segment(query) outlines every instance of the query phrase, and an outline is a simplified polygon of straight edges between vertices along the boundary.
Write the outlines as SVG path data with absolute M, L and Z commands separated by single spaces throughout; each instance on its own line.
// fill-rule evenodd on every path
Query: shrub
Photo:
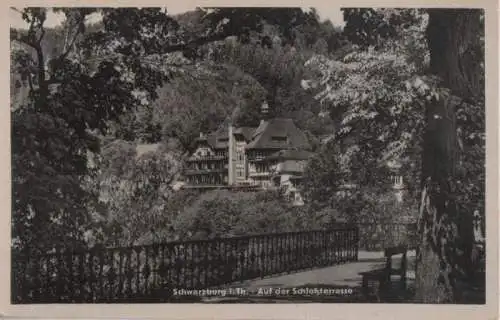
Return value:
M 280 199 L 277 194 L 271 193 L 236 192 L 227 190 L 217 190 L 204 193 L 182 212 L 176 218 L 173 224 L 174 228 L 181 239 L 196 238 L 194 239 L 234 236 L 263 233 L 290 231 L 296 229 L 296 220 L 293 210 L 289 210 L 288 205 Z

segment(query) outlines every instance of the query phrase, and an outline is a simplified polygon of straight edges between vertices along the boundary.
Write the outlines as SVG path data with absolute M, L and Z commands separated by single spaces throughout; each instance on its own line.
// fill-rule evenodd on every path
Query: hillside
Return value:
M 266 99 L 270 102 L 276 115 L 293 118 L 300 127 L 316 136 L 320 136 L 331 131 L 324 119 L 316 117 L 321 108 L 311 95 L 300 89 L 300 81 L 304 75 L 304 62 L 315 52 L 325 53 L 324 43 L 333 50 L 338 47 L 338 31 L 326 22 L 314 28 L 299 25 L 293 31 L 293 38 L 295 42 L 293 46 L 283 46 L 279 44 L 280 32 L 275 26 L 265 23 L 261 32 L 255 32 L 244 42 L 229 40 L 216 42 L 199 48 L 194 62 L 207 66 L 214 74 L 194 79 L 187 77 L 175 77 L 158 90 L 159 98 L 150 105 L 138 109 L 124 115 L 115 132 L 117 138 L 147 142 L 155 142 L 173 137 L 182 140 L 182 145 L 188 147 L 198 131 L 209 131 L 215 129 L 226 117 L 233 115 L 239 125 L 255 125 L 258 121 L 258 109 L 262 101 Z M 60 28 L 47 29 L 43 49 L 48 59 L 61 53 L 65 44 L 64 29 Z M 201 11 L 191 11 L 174 17 L 186 33 L 196 33 L 206 27 L 206 22 L 202 20 L 203 15 Z M 27 96 L 27 83 L 22 84 L 13 72 L 11 84 L 12 104 L 19 105 Z M 98 23 L 87 28 L 90 33 L 102 29 L 102 24 Z M 267 42 L 270 38 L 274 39 L 274 45 Z

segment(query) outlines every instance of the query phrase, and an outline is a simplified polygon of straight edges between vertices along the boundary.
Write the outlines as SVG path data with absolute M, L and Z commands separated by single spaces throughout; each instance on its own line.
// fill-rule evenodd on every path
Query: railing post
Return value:
M 360 239 L 359 232 L 360 234 L 359 226 L 356 225 L 355 228 L 355 261 L 359 261 L 359 243 Z
M 94 294 L 93 286 L 94 278 L 94 271 L 93 262 L 94 256 L 92 251 L 90 251 L 89 256 L 89 274 L 88 278 L 89 294 L 89 302 L 93 302 Z
M 403 254 L 401 264 L 401 281 L 403 290 L 406 290 L 406 280 L 407 262 L 407 249 L 406 249 Z
M 104 254 L 103 250 L 100 250 L 99 255 L 99 296 L 98 300 L 100 300 L 104 298 L 104 285 L 103 278 L 104 260 Z

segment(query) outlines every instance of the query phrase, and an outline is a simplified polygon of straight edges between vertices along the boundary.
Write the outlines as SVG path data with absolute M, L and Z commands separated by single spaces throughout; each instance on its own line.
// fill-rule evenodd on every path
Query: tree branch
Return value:
M 76 26 L 77 29 L 69 45 L 67 46 L 65 51 L 59 56 L 58 60 L 62 61 L 63 60 L 67 57 L 70 52 L 76 41 L 76 40 L 81 33 L 81 28 L 78 26 L 82 23 L 85 16 L 82 16 L 76 24 L 77 28 Z M 68 32 L 69 34 L 69 29 Z
M 51 78 L 47 80 L 44 82 L 48 85 L 47 86 L 55 84 L 62 84 L 63 82 L 63 80 L 55 78 Z
M 224 33 L 215 34 L 208 36 L 197 38 L 188 42 L 175 45 L 171 45 L 166 47 L 162 50 L 161 50 L 160 54 L 173 53 L 171 52 L 181 51 L 189 48 L 195 46 L 199 46 L 208 43 L 216 41 L 221 41 L 231 36 L 235 36 L 238 34 L 235 32 L 222 32 Z
M 40 24 L 41 32 L 41 34 L 37 41 L 37 44 L 40 48 L 40 44 L 45 34 L 45 29 L 44 29 L 42 24 Z
M 37 56 L 38 64 L 38 77 L 39 87 L 44 91 L 47 85 L 45 75 L 45 66 L 44 55 L 41 48 L 38 46 L 39 47 L 35 48 Z
M 37 50 L 37 44 L 30 41 L 29 42 L 28 36 L 17 35 L 13 36 L 12 33 L 16 31 L 12 29 L 11 28 L 11 39 L 12 41 L 16 41 L 23 44 L 27 45 L 32 48 L 36 50 Z
M 30 74 L 28 77 L 28 81 L 31 93 L 32 91 L 33 93 L 34 89 L 32 79 Z

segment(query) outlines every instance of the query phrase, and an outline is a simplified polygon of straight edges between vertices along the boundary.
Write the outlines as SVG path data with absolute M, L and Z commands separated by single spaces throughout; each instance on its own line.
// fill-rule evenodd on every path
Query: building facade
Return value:
M 231 188 L 264 189 L 279 189 L 296 204 L 304 203 L 296 187 L 300 182 L 307 161 L 312 155 L 309 142 L 306 136 L 295 124 L 292 119 L 284 118 L 263 118 L 258 127 L 235 127 L 229 124 L 216 132 L 205 135 L 202 132 L 196 142 L 195 150 L 187 162 L 185 173 L 186 181 L 185 188 L 220 188 L 227 187 Z

